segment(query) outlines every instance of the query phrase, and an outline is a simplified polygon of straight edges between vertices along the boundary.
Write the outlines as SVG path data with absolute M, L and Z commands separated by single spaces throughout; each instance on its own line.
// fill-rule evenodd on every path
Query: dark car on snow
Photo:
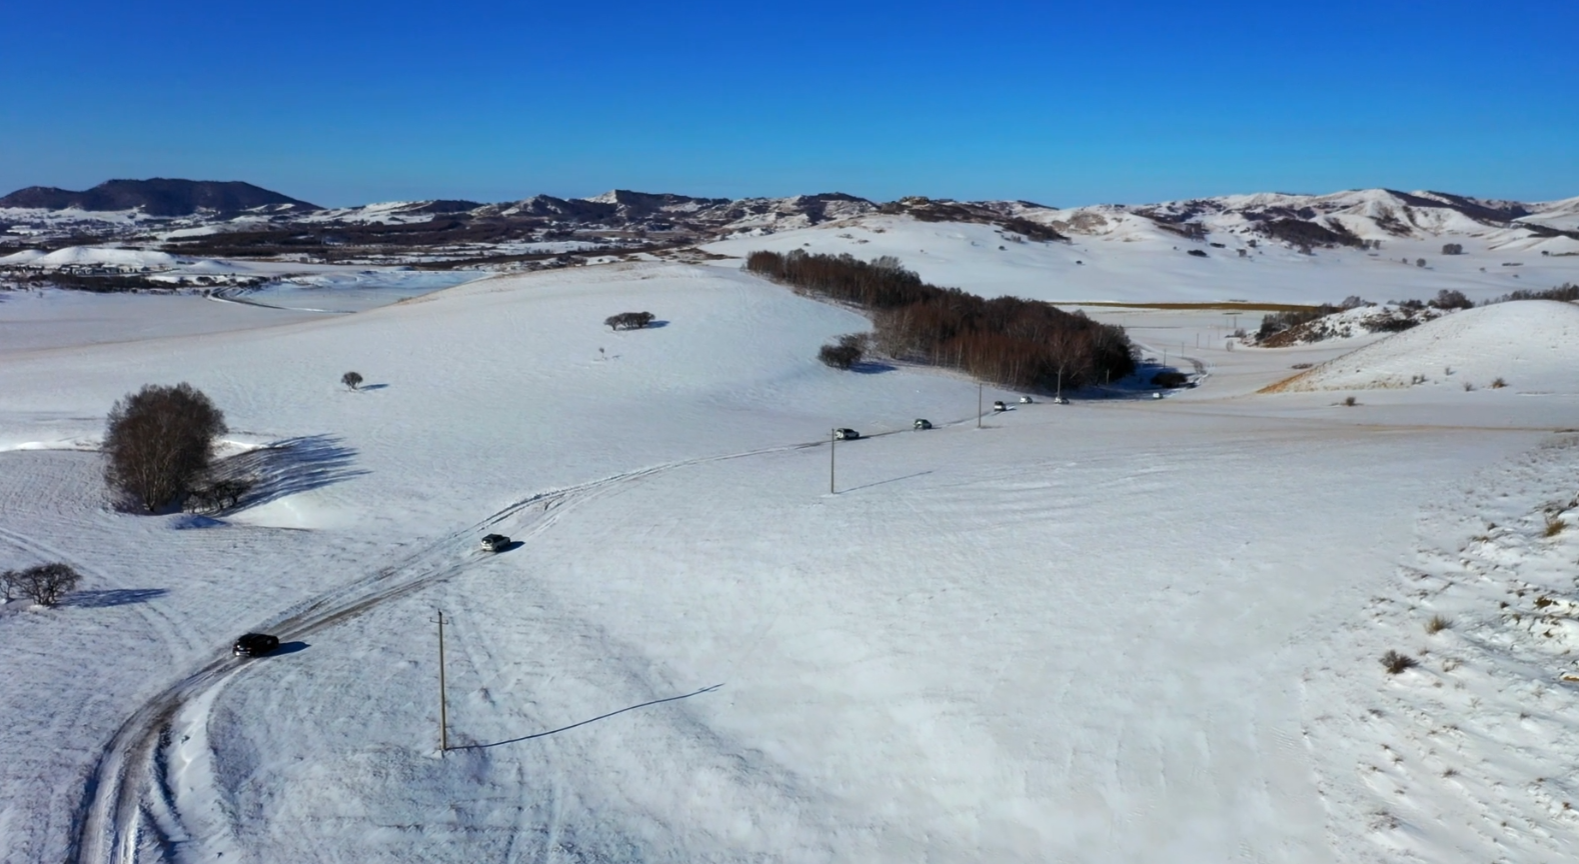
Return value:
M 233 655 L 240 657 L 255 657 L 270 653 L 278 649 L 280 645 L 278 637 L 269 634 L 247 633 L 237 639 L 233 647 Z
M 839 440 L 855 440 L 861 437 L 860 433 L 856 430 L 845 428 L 835 429 L 835 437 Z
M 483 537 L 481 541 L 481 547 L 484 551 L 491 552 L 499 552 L 509 547 L 512 541 L 508 536 L 497 534 L 490 534 Z

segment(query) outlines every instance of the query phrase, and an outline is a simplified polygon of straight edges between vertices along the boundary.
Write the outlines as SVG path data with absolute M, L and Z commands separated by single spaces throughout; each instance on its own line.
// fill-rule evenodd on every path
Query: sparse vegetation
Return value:
M 1461 244 L 1453 243 L 1443 244 L 1442 250 L 1442 254 L 1450 256 L 1463 254 L 1463 248 Z
M 1545 515 L 1544 536 L 1548 538 L 1556 537 L 1564 530 L 1565 526 L 1560 513 L 1549 513 Z
M 1521 289 L 1491 300 L 1486 301 L 1484 305 L 1506 302 L 1525 300 L 1551 300 L 1565 302 L 1579 302 L 1579 284 L 1565 283 L 1550 289 L 1538 290 Z
M 972 375 L 1017 390 L 1049 390 L 1056 387 L 1061 374 L 1064 385 L 1073 388 L 1124 377 L 1135 371 L 1131 345 L 1122 328 L 1096 323 L 1080 313 L 1068 313 L 1046 303 L 1004 297 L 987 300 L 957 289 L 940 288 L 926 283 L 890 256 L 866 263 L 848 255 L 817 255 L 797 250 L 786 255 L 767 251 L 752 252 L 745 269 L 810 293 L 862 307 L 873 314 L 876 347 L 890 356 L 962 370 Z
M 1435 299 L 1431 301 L 1429 305 L 1435 308 L 1446 310 L 1469 309 L 1474 307 L 1474 303 L 1467 298 L 1461 291 L 1444 289 L 1439 291 Z
M 103 450 L 106 460 L 105 479 L 114 493 L 149 513 L 169 505 L 187 491 L 210 466 L 215 438 L 227 430 L 223 415 L 204 394 L 185 382 L 172 386 L 148 385 L 116 402 L 109 415 Z
M 1395 675 L 1418 665 L 1413 658 L 1390 649 L 1381 657 L 1380 661 L 1388 673 Z
M 641 329 L 650 325 L 656 319 L 652 312 L 627 312 L 611 316 L 605 320 L 604 324 L 613 330 L 628 329 Z
M 62 563 L 49 563 L 17 571 L 6 571 L 0 574 L 0 582 L 3 586 L 6 600 L 11 600 L 14 594 L 18 594 L 38 605 L 49 607 L 56 606 L 64 596 L 74 590 L 80 580 L 79 574 L 69 565 Z
M 1350 395 L 1345 397 L 1342 403 L 1345 407 L 1353 407 L 1358 404 L 1357 397 Z
M 1435 614 L 1425 623 L 1425 629 L 1428 634 L 1434 635 L 1442 631 L 1451 627 L 1451 619 L 1445 617 L 1439 614 Z
M 1497 377 L 1491 382 L 1490 387 L 1492 389 L 1501 389 L 1508 386 L 1506 381 L 1501 377 Z
M 344 373 L 340 381 L 350 389 L 357 390 L 364 379 L 360 374 L 354 371 Z

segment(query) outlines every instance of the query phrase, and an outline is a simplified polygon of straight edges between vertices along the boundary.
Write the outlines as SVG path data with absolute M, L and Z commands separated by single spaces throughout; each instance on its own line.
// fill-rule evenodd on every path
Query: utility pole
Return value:
M 445 681 L 444 623 L 442 611 L 438 611 L 439 659 L 440 723 L 441 754 L 447 750 L 447 699 Z
M 838 439 L 837 430 L 835 429 L 830 432 L 830 494 L 836 494 L 835 483 L 835 461 L 836 443 Z
M 978 382 L 978 410 L 977 427 L 978 429 L 982 428 L 983 398 L 983 391 L 984 385 L 982 382 Z

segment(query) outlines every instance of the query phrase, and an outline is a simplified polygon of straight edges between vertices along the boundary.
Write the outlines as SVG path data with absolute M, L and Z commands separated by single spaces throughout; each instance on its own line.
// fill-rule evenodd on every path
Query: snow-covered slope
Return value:
M 977 424 L 977 398 L 1016 400 L 948 374 L 876 364 L 841 373 L 814 361 L 818 344 L 867 325 L 860 316 L 749 277 L 726 260 L 718 266 L 620 265 L 491 278 L 357 315 L 284 318 L 253 330 L 51 345 L 6 353 L 0 383 L 0 567 L 67 560 L 85 574 L 81 594 L 55 611 L 0 607 L 0 713 L 24 721 L 0 724 L 0 862 L 87 860 L 1050 861 L 1392 861 L 1401 842 L 1426 861 L 1483 860 L 1489 847 L 1416 814 L 1496 812 L 1521 860 L 1571 859 L 1579 834 L 1544 780 L 1528 796 L 1530 765 L 1561 779 L 1579 770 L 1571 718 L 1553 708 L 1525 718 L 1460 699 L 1423 713 L 1430 680 L 1389 678 L 1376 662 L 1373 605 L 1418 558 L 1423 505 L 1457 506 L 1469 481 L 1517 513 L 1540 507 L 1517 462 L 1579 408 L 1574 391 L 1519 394 L 1490 407 L 1441 388 L 1410 388 L 1361 408 L 1334 406 L 1328 393 L 1250 394 L 1295 361 L 1320 362 L 1346 349 L 1228 350 L 1221 311 L 1117 311 L 1149 352 L 1199 362 L 1201 386 L 1160 399 L 1018 404 Z M 257 478 L 256 492 L 232 513 L 143 517 L 108 510 L 92 443 L 113 400 L 147 382 L 196 384 L 228 414 L 228 464 Z M 1031 294 L 1044 258 L 1000 265 L 992 225 L 930 225 L 955 272 Z M 1439 783 L 1431 743 L 1447 723 L 1532 752 L 1459 768 L 1474 784 Z M 800 233 L 864 249 L 917 238 L 914 220 L 887 215 L 891 231 Z M 445 614 L 450 752 L 438 750 L 436 610 Z M 228 642 L 249 629 L 281 634 L 284 652 L 246 664 L 228 657 Z M 1421 774 L 1402 797 L 1371 781 L 1371 766 Z M 607 315 L 651 310 L 662 326 L 610 333 Z M 508 533 L 522 545 L 493 557 L 475 549 L 483 532 Z M 1378 765 L 1374 743 L 1411 749 L 1404 767 Z M 1566 480 L 1577 463 L 1562 450 L 1539 476 Z M 1506 672 L 1489 637 L 1474 675 Z M 870 437 L 833 446 L 828 430 L 845 425 Z M 362 393 L 336 383 L 348 369 L 363 374 Z M 1511 544 L 1494 552 L 1510 568 L 1524 551 Z M 263 316 L 272 311 L 208 302 L 213 309 Z M 1467 334 L 1490 353 L 1510 345 Z
M 1550 301 L 1518 301 L 1461 311 L 1392 336 L 1328 362 L 1277 386 L 1282 391 L 1378 389 L 1428 385 L 1457 388 L 1492 388 L 1499 379 L 1510 393 L 1579 393 L 1579 305 Z

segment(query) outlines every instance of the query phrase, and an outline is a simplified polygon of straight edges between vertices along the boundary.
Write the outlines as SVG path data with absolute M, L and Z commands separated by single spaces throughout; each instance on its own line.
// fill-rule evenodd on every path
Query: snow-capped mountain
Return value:
M 614 190 L 584 199 L 537 195 L 517 201 L 490 203 L 448 199 L 375 203 L 356 207 L 323 208 L 247 184 L 152 180 L 112 181 L 82 194 L 33 186 L 0 199 L 0 251 L 57 246 L 90 238 L 208 257 L 275 257 L 298 254 L 323 260 L 489 262 L 555 261 L 564 254 L 604 254 L 684 247 L 729 237 L 762 235 L 859 219 L 874 214 L 907 216 L 921 222 L 984 223 L 1035 241 L 1076 240 L 1080 237 L 1239 245 L 1256 238 L 1304 251 L 1340 247 L 1373 248 L 1384 241 L 1466 237 L 1496 249 L 1554 243 L 1555 255 L 1579 242 L 1579 198 L 1540 203 L 1484 199 L 1440 192 L 1367 189 L 1320 195 L 1261 193 L 1143 204 L 1110 204 L 1062 208 L 1022 201 L 958 201 L 911 196 L 882 204 L 844 193 L 732 199 Z

